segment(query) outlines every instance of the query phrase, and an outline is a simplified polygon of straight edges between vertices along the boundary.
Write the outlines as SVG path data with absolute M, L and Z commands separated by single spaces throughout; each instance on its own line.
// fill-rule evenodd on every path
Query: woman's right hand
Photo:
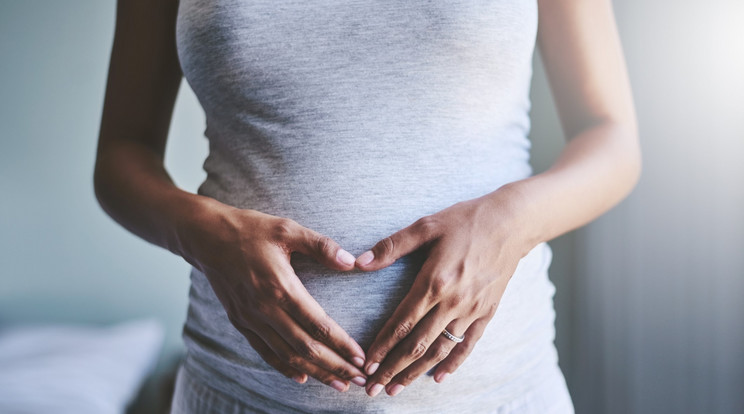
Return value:
M 233 326 L 243 335 L 266 362 L 283 374 L 303 384 L 308 375 L 340 391 L 348 391 L 349 381 L 363 387 L 367 376 L 359 369 L 364 365 L 365 352 L 322 308 L 307 291 L 290 264 L 290 253 L 298 252 L 312 257 L 329 268 L 344 271 L 353 270 L 355 258 L 331 239 L 305 227 L 290 219 L 278 217 L 252 210 L 238 209 L 215 202 L 209 209 L 190 225 L 181 229 L 180 239 L 184 258 L 206 275 Z
M 359 345 L 329 317 L 309 294 L 295 274 L 289 262 L 291 252 L 295 251 L 312 256 L 331 269 L 350 270 L 354 268 L 354 257 L 342 251 L 336 243 L 292 221 L 249 210 L 236 209 L 210 198 L 181 190 L 173 182 L 164 166 L 165 151 L 171 117 L 182 76 L 175 39 L 178 1 L 120 0 L 117 5 L 115 38 L 112 51 L 94 175 L 94 186 L 97 199 L 107 214 L 135 235 L 181 256 L 205 274 L 233 324 L 268 363 L 284 374 L 304 382 L 307 374 L 341 390 L 348 389 L 349 379 L 361 384 L 365 376 L 355 365 L 362 366 L 365 353 Z

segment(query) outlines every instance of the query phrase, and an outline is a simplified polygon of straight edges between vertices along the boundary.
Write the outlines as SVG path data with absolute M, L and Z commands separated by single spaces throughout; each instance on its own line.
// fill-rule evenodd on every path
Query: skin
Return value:
M 114 220 L 139 237 L 179 255 L 205 274 L 233 324 L 271 367 L 303 384 L 310 376 L 342 392 L 352 384 L 364 385 L 371 396 L 385 388 L 391 396 L 439 362 L 434 378 L 440 382 L 466 359 L 494 313 L 519 260 L 534 246 L 587 223 L 612 207 L 629 193 L 640 174 L 640 156 L 634 111 L 623 58 L 609 2 L 593 0 L 541 0 L 538 40 L 568 143 L 553 167 L 544 173 L 502 187 L 478 199 L 466 200 L 420 220 L 377 243 L 369 253 L 355 259 L 331 239 L 289 219 L 232 207 L 215 200 L 179 189 L 167 174 L 163 160 L 172 111 L 182 77 L 175 48 L 176 0 L 121 0 L 117 9 L 117 22 L 100 131 L 94 178 L 95 193 L 102 207 Z M 328 315 L 303 287 L 288 261 L 293 251 L 308 255 L 335 270 L 378 270 L 424 245 L 429 254 L 411 290 L 366 352 Z M 439 334 L 444 327 L 457 336 L 465 334 L 466 340 L 458 345 Z
M 364 386 L 366 376 L 360 369 L 364 362 L 365 352 L 320 306 L 307 292 L 290 265 L 291 252 L 307 254 L 331 269 L 350 270 L 354 268 L 354 257 L 329 238 L 286 218 L 276 217 L 253 210 L 240 210 L 207 197 L 186 192 L 175 186 L 163 165 L 165 146 L 173 107 L 182 76 L 175 47 L 175 28 L 177 1 L 123 0 L 118 3 L 116 29 L 101 125 L 94 176 L 94 188 L 100 204 L 111 217 L 133 233 L 182 257 L 205 274 L 233 324 L 267 363 L 288 377 L 302 383 L 310 376 L 340 391 L 347 391 L 351 383 Z
M 568 143 L 553 166 L 546 172 L 508 184 L 482 197 L 461 202 L 430 216 L 425 217 L 380 241 L 371 250 L 357 257 L 357 267 L 368 272 L 383 268 L 420 247 L 428 248 L 428 255 L 410 291 L 381 330 L 367 352 L 365 371 L 369 376 L 365 390 L 372 397 L 384 390 L 390 395 L 396 395 L 417 378 L 435 366 L 434 379 L 440 383 L 458 368 L 472 351 L 494 313 L 519 260 L 537 245 L 583 225 L 610 209 L 625 197 L 637 183 L 642 168 L 635 113 L 625 64 L 610 1 L 593 0 L 539 0 L 538 42 Z M 465 341 L 457 344 L 440 334 L 445 329 L 457 336 L 465 335 Z

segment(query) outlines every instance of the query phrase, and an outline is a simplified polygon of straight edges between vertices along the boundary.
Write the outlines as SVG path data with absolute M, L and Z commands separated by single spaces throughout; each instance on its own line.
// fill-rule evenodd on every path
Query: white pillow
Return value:
M 136 395 L 144 379 L 154 366 L 163 343 L 163 327 L 155 320 L 141 320 L 105 327 L 81 326 L 29 326 L 0 329 L 0 413 L 17 414 L 56 413 L 95 414 L 117 414 L 125 412 L 127 406 Z

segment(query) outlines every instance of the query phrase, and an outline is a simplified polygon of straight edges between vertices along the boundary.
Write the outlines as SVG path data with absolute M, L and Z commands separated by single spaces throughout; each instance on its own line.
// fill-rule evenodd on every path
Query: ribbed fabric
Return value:
M 536 1 L 421 1 L 180 0 L 177 30 L 178 50 L 183 72 L 205 111 L 210 152 L 203 166 L 208 176 L 197 192 L 234 206 L 290 218 L 337 241 L 356 256 L 382 238 L 425 216 L 461 201 L 484 195 L 507 183 L 529 176 L 529 88 L 537 19 Z M 249 412 L 352 412 L 357 413 L 484 412 L 513 403 L 555 375 L 557 358 L 554 346 L 553 286 L 546 276 L 552 253 L 544 242 L 522 259 L 495 316 L 470 357 L 444 384 L 436 384 L 430 376 L 421 377 L 397 396 L 370 398 L 357 386 L 342 394 L 314 380 L 300 386 L 267 365 L 230 323 L 204 275 L 193 268 L 188 317 L 183 331 L 188 353 L 185 366 L 196 380 L 236 400 Z M 377 272 L 333 272 L 297 253 L 291 263 L 310 294 L 365 349 L 408 290 L 425 257 L 416 252 Z

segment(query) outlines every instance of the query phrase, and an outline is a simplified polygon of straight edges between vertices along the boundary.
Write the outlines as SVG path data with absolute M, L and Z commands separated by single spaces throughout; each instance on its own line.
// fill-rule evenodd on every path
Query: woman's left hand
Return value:
M 442 382 L 447 375 L 455 371 L 470 353 L 494 314 L 507 285 L 521 258 L 533 247 L 527 239 L 513 193 L 501 189 L 482 197 L 458 203 L 435 214 L 421 218 L 411 225 L 380 241 L 369 251 L 359 256 L 356 262 L 357 267 L 368 272 L 388 266 L 400 258 L 422 247 L 429 247 L 429 253 L 410 290 L 381 330 L 368 350 L 365 368 L 368 375 L 366 390 L 369 396 L 376 396 L 384 387 L 389 395 L 396 395 L 415 379 L 439 363 L 434 376 L 435 381 Z M 464 338 L 463 342 L 457 343 L 441 334 L 445 328 L 453 335 Z

